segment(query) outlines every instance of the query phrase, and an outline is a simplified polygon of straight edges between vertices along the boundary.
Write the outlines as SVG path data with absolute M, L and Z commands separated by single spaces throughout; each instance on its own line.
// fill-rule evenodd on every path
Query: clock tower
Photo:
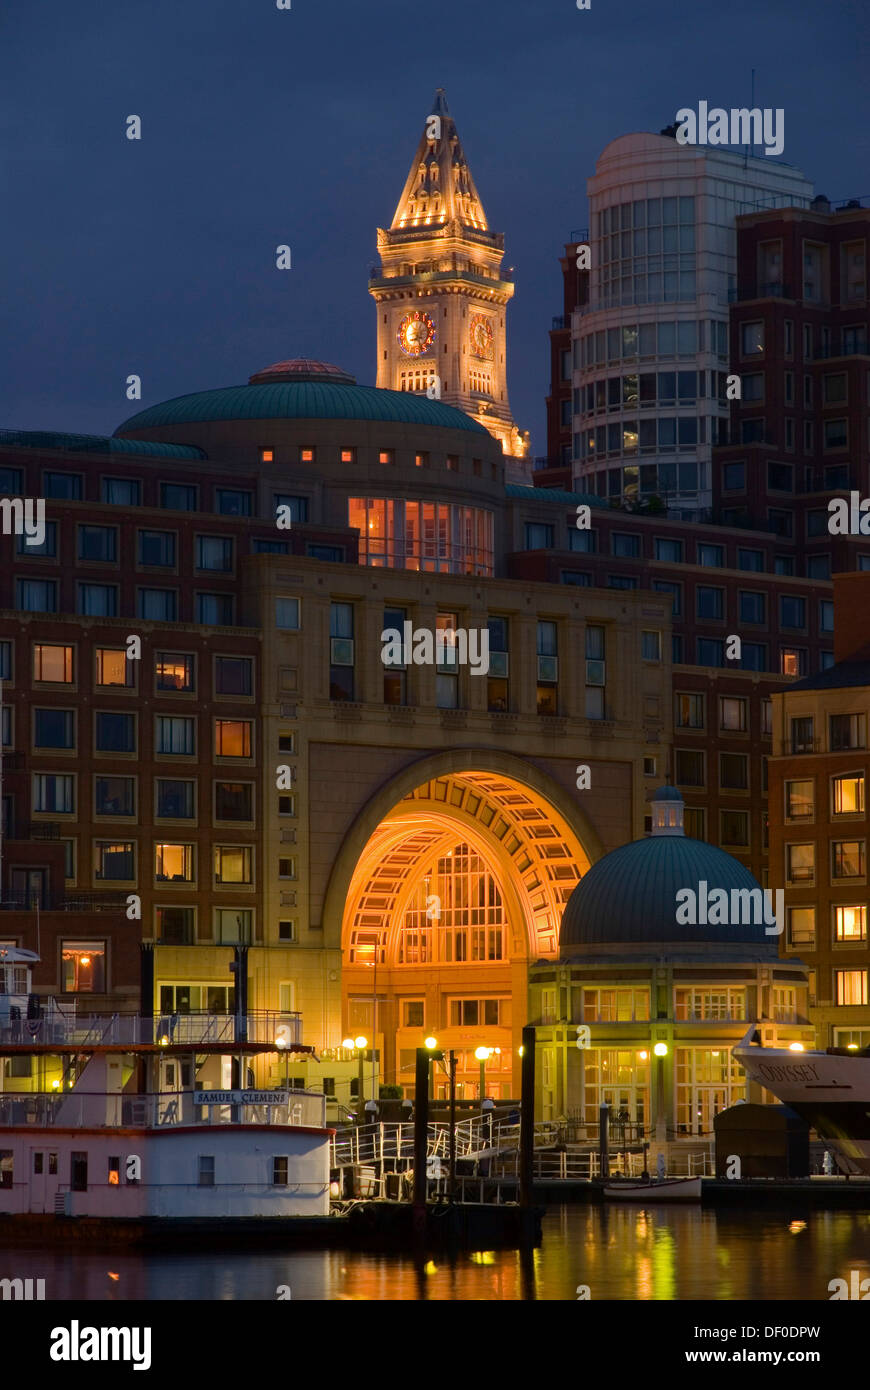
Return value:
M 377 229 L 377 243 L 382 269 L 368 283 L 377 307 L 377 387 L 423 393 L 466 411 L 500 440 L 505 455 L 525 460 L 529 447 L 528 432 L 520 432 L 513 421 L 508 400 L 506 378 L 506 309 L 514 290 L 511 272 L 501 272 L 505 238 L 490 229 L 442 89 L 438 89 L 389 230 Z

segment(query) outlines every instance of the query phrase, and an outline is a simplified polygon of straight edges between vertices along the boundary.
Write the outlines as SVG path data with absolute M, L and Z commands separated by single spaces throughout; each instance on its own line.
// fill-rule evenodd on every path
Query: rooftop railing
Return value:
M 112 1015 L 72 1016 L 52 1011 L 39 1018 L 15 1017 L 15 1009 L 5 1021 L 0 1015 L 0 1045 L 78 1045 L 82 1047 L 149 1044 L 177 1045 L 226 1044 L 229 1049 L 238 1041 L 237 1015 L 196 1012 L 180 1014 L 156 1014 L 152 1017 L 118 1013 Z M 241 1020 L 244 1040 L 257 1044 L 272 1044 L 279 1050 L 288 1050 L 302 1042 L 302 1014 L 263 1011 L 249 1014 Z
M 278 1125 L 325 1127 L 325 1095 L 318 1093 L 279 1089 L 272 1091 L 247 1091 L 215 1092 L 222 1098 L 220 1103 L 209 1100 L 209 1091 L 166 1092 L 147 1094 L 81 1092 L 74 1090 L 63 1093 L 7 1093 L 0 1096 L 0 1127 L 23 1126 L 38 1128 L 100 1128 L 129 1127 L 161 1130 L 177 1126 Z

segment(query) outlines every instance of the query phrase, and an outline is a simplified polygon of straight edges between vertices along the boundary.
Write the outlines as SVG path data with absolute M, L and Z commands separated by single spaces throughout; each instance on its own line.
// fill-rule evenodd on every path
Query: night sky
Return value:
M 867 0 L 681 1 L 595 0 L 585 13 L 571 0 L 368 0 L 293 0 L 289 13 L 264 0 L 4 0 L 0 26 L 0 427 L 108 433 L 140 406 L 124 398 L 128 373 L 143 377 L 142 406 L 186 392 L 237 383 L 278 358 L 303 355 L 334 361 L 371 385 L 375 375 L 375 308 L 366 288 L 377 226 L 389 226 L 436 87 L 444 88 L 492 229 L 506 233 L 505 265 L 515 266 L 517 286 L 508 317 L 510 398 L 516 422 L 532 431 L 533 454 L 545 453 L 544 404 L 549 375 L 547 329 L 562 305 L 558 257 L 572 229 L 588 225 L 585 182 L 603 145 L 620 134 L 662 128 L 683 105 L 749 106 L 751 67 L 756 67 L 756 105 L 785 108 L 785 155 L 833 200 L 870 196 Z M 275 269 L 275 246 L 292 247 L 293 270 Z M 143 118 L 141 143 L 124 137 L 128 114 Z

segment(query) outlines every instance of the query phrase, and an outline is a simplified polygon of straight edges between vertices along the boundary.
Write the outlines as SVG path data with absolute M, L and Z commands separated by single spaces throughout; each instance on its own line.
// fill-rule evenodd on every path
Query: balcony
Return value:
M 180 1125 L 209 1127 L 229 1124 L 325 1127 L 325 1098 L 322 1094 L 289 1090 L 261 1091 L 233 1090 L 214 1094 L 228 1097 L 226 1103 L 208 1102 L 209 1091 L 152 1094 L 56 1093 L 22 1093 L 0 1096 L 0 1126 L 115 1128 L 119 1126 L 160 1130 Z
M 151 1045 L 164 1039 L 172 1046 L 226 1045 L 230 1050 L 237 1041 L 237 1015 L 196 1012 L 181 1014 L 155 1014 L 152 1018 L 130 1013 L 107 1015 L 78 1015 L 68 1005 L 53 1008 L 38 1019 L 15 1016 L 21 1012 L 12 1007 L 8 1021 L 0 1026 L 0 1045 L 17 1047 L 52 1046 L 75 1046 L 86 1050 L 91 1047 Z M 259 1011 L 249 1014 L 243 1021 L 249 1043 L 274 1045 L 277 1038 L 281 1040 L 282 1050 L 288 1051 L 301 1044 L 302 1028 L 301 1014 Z

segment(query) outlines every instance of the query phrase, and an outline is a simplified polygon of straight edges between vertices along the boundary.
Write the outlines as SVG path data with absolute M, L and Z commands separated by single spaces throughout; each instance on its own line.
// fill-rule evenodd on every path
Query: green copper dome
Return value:
M 156 427 L 218 421 L 268 419 L 336 419 L 382 421 L 464 430 L 491 438 L 487 430 L 463 411 L 420 394 L 360 386 L 340 370 L 321 363 L 311 364 L 308 371 L 297 370 L 288 362 L 256 374 L 249 384 L 204 391 L 177 397 L 142 410 L 119 426 L 115 435 Z
M 566 904 L 560 931 L 560 953 L 568 956 L 573 946 L 674 943 L 698 944 L 745 943 L 774 949 L 777 937 L 766 933 L 763 892 L 754 876 L 736 858 L 705 842 L 685 837 L 683 829 L 683 798 L 677 787 L 663 786 L 652 796 L 653 834 L 616 849 L 594 864 L 579 882 Z M 719 922 L 711 897 L 717 889 L 726 891 L 726 922 Z M 694 894 L 695 921 L 677 920 L 687 916 L 685 890 Z

